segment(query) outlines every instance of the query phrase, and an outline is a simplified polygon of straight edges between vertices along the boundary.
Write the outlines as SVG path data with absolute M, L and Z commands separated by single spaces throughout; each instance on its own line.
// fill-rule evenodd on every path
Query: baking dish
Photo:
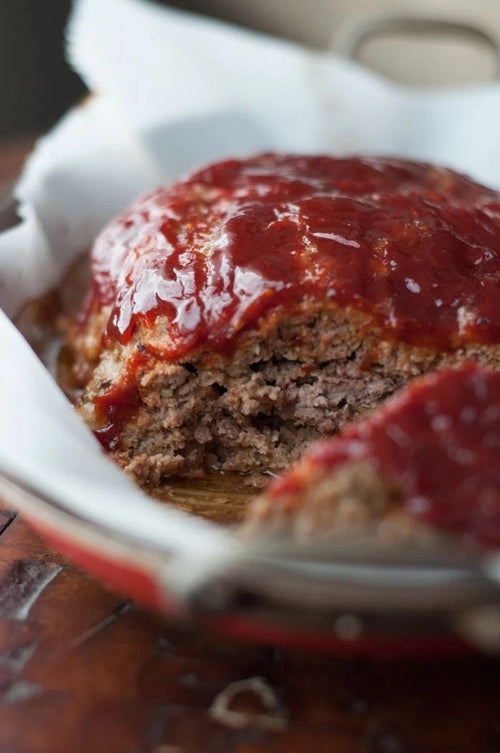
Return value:
M 247 154 L 264 148 L 370 153 L 386 151 L 450 164 L 492 184 L 500 173 L 500 138 L 494 125 L 500 115 L 500 91 L 497 85 L 420 94 L 390 84 L 353 64 L 291 45 L 128 0 L 111 0 L 106 16 L 94 0 L 78 3 L 69 33 L 72 59 L 98 94 L 68 116 L 38 147 L 17 189 L 22 223 L 1 235 L 0 246 L 1 305 L 8 316 L 15 317 L 22 303 L 39 295 L 58 282 L 64 269 L 90 242 L 103 223 L 134 196 L 160 180 L 170 180 L 194 164 L 231 153 Z M 326 550 L 298 548 L 285 541 L 262 540 L 243 545 L 230 531 L 155 503 L 142 494 L 105 457 L 7 317 L 2 317 L 0 486 L 4 499 L 19 509 L 55 545 L 93 573 L 154 609 L 209 624 L 244 638 L 354 653 L 456 651 L 472 644 L 491 649 L 498 647 L 500 627 L 498 557 L 468 558 L 452 551 L 407 552 L 382 550 L 365 541 Z M 141 34 L 149 45 L 143 59 L 112 60 L 117 38 L 112 20 L 113 12 L 122 18 L 120 44 Z M 162 64 L 177 76 L 151 75 L 146 92 L 142 81 L 167 46 Z M 230 53 L 235 69 L 228 73 L 223 63 Z M 181 55 L 182 49 L 197 50 L 187 61 Z

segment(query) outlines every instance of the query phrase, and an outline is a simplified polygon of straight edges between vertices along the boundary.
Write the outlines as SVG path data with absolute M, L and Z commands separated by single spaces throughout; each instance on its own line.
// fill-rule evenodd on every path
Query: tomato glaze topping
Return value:
M 389 478 L 393 478 L 402 488 L 407 512 L 421 521 L 444 531 L 462 534 L 474 541 L 500 548 L 500 372 L 488 372 L 471 364 L 456 370 L 442 370 L 431 374 L 410 385 L 369 417 L 344 431 L 341 435 L 316 443 L 305 455 L 298 467 L 273 484 L 268 493 L 277 500 L 285 495 L 298 493 L 308 480 L 302 469 L 309 466 L 329 471 L 348 461 L 367 461 Z
M 270 308 L 291 307 L 309 299 L 353 306 L 368 313 L 384 331 L 406 342 L 448 349 L 470 342 L 500 342 L 500 194 L 449 170 L 418 163 L 382 158 L 337 158 L 265 154 L 251 159 L 226 161 L 207 167 L 169 188 L 160 188 L 135 203 L 130 210 L 109 224 L 96 241 L 92 251 L 93 308 L 111 307 L 105 338 L 127 343 L 138 323 L 152 325 L 160 313 L 168 318 L 161 355 L 175 359 L 203 345 L 221 351 L 228 349 L 237 332 L 252 327 Z

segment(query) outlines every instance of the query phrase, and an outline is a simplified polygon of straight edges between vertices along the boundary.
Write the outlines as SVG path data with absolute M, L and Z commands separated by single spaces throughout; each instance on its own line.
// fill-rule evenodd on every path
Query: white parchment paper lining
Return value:
M 25 302 L 55 285 L 68 264 L 90 244 L 101 226 L 136 196 L 160 182 L 172 180 L 190 168 L 216 158 L 270 149 L 309 152 L 392 154 L 431 161 L 465 171 L 480 180 L 500 188 L 500 85 L 492 84 L 471 88 L 419 92 L 395 86 L 353 63 L 295 45 L 136 0 L 80 0 L 75 4 L 68 32 L 68 58 L 95 95 L 73 111 L 39 142 L 16 189 L 23 223 L 0 235 L 0 380 L 0 468 L 8 468 L 88 519 L 103 522 L 118 531 L 133 531 L 145 540 L 174 549 L 190 559 L 232 549 L 232 537 L 218 528 L 148 500 L 108 459 L 9 320 Z

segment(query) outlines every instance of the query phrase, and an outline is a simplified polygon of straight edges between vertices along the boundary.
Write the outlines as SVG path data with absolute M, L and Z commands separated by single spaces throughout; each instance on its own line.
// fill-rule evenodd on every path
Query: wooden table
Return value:
M 500 660 L 491 658 L 340 660 L 334 657 L 243 645 L 167 622 L 107 590 L 55 553 L 14 514 L 0 509 L 0 753 L 262 753 L 500 753 Z M 240 693 L 234 701 L 239 728 L 214 718 L 214 703 L 234 682 L 262 677 L 277 703 L 276 717 L 261 720 L 257 697 L 250 692 Z M 0 149 L 0 182 L 16 173 L 27 144 Z

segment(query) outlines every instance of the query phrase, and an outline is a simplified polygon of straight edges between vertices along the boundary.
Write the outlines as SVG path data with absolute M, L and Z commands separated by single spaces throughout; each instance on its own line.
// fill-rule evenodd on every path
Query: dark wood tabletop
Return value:
M 240 644 L 151 614 L 102 586 L 56 553 L 15 514 L 4 509 L 0 511 L 0 753 L 281 753 L 500 753 L 500 659 L 477 656 L 424 659 L 339 659 L 334 656 Z M 21 164 L 29 141 L 0 148 L 0 195 Z

